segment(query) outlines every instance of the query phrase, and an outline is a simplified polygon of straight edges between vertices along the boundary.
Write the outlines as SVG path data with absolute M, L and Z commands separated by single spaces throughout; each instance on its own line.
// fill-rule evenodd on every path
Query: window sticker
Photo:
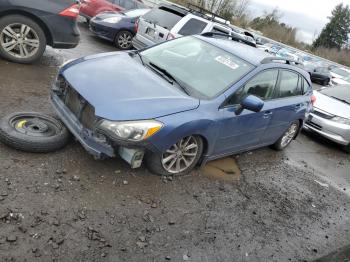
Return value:
M 214 59 L 218 62 L 234 70 L 238 68 L 239 66 L 239 65 L 235 63 L 236 62 L 230 60 L 230 58 L 222 56 L 218 56 Z

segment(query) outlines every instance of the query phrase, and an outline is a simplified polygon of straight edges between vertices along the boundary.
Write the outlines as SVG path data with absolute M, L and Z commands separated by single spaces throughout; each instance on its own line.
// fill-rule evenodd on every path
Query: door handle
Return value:
M 263 118 L 268 118 L 272 115 L 272 111 L 266 111 L 265 113 L 264 111 Z

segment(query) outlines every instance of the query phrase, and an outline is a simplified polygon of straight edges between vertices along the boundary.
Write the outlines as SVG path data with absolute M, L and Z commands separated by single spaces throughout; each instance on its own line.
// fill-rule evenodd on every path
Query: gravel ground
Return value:
M 312 261 L 342 248 L 343 257 L 348 258 L 350 241 L 349 158 L 338 146 L 308 134 L 302 134 L 284 153 L 265 148 L 225 159 L 236 175 L 225 172 L 226 176 L 206 174 L 203 170 L 197 170 L 187 177 L 161 178 L 150 173 L 143 167 L 134 171 L 120 159 L 95 160 L 85 152 L 79 144 L 73 141 L 65 148 L 57 152 L 48 154 L 34 154 L 19 152 L 0 144 L 0 261 L 219 261 Z M 28 110 L 52 112 L 48 98 L 50 85 L 60 64 L 65 60 L 99 52 L 115 50 L 109 43 L 98 40 L 89 33 L 85 24 L 81 24 L 82 34 L 82 44 L 74 50 L 49 50 L 37 65 L 25 66 L 10 63 L 0 60 L 0 115 L 15 111 Z

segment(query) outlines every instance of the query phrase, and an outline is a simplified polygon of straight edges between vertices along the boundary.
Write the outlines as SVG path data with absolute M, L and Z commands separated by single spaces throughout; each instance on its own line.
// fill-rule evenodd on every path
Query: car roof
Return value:
M 272 56 L 267 53 L 263 51 L 245 44 L 230 40 L 231 39 L 222 39 L 197 35 L 196 37 L 207 42 L 224 50 L 235 55 L 240 58 L 248 62 L 253 65 L 258 66 L 264 58 Z

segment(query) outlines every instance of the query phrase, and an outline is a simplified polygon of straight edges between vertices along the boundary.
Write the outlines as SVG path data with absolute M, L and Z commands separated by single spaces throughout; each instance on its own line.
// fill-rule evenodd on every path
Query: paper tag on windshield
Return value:
M 216 61 L 229 67 L 234 70 L 238 68 L 240 66 L 238 65 L 234 62 L 230 60 L 231 59 L 223 56 L 217 56 L 215 59 Z

